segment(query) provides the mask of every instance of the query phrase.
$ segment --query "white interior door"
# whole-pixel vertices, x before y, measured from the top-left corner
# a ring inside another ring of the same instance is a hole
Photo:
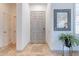
[[[10,21],[11,27],[11,41],[14,45],[16,42],[16,16],[12,16],[11,19],[11,23]]]
[[[31,11],[31,13],[30,20],[31,18],[30,23],[30,31],[31,33],[30,32],[31,38],[30,36],[31,40],[31,43],[46,43],[45,36],[45,11]]]
[[[4,41],[3,36],[3,15],[1,11],[0,13],[0,47],[1,47],[5,46],[3,44],[3,39]]]
[[[8,45],[10,42],[10,15],[9,14],[4,12],[3,15],[3,38],[4,46]]]
[[[9,20],[10,22],[9,14],[5,12],[0,12],[0,47],[3,47],[8,45],[9,44],[10,36],[10,25],[9,22],[10,24]]]

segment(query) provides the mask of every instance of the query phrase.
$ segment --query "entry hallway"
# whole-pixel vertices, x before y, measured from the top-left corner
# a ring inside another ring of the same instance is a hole
[[[21,55],[30,56],[42,56],[53,55],[49,49],[48,50],[48,45],[46,44],[29,44],[22,52],[18,52],[17,55]]]
[[[4,55],[9,56],[16,56],[14,55],[21,56],[48,56],[55,55],[48,49],[48,45],[46,44],[30,44],[26,47],[25,48],[23,51],[16,51],[15,49],[15,45],[11,44],[7,47],[2,49],[0,49],[0,55],[2,56],[6,56]]]
[[[25,48],[23,51],[16,51],[15,46],[14,44],[10,44],[8,47],[0,49],[0,56],[62,56],[62,53],[61,52],[57,52],[53,51],[55,52],[50,51],[48,45],[46,44],[30,44],[26,47]],[[73,52],[72,55],[77,56],[79,56],[79,52]]]

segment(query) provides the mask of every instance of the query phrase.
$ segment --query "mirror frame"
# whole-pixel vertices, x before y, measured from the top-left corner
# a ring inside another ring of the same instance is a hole
[[[71,29],[71,9],[54,9],[54,31],[70,31]],[[57,28],[57,13],[65,13],[63,12],[67,13],[67,22],[68,28]]]

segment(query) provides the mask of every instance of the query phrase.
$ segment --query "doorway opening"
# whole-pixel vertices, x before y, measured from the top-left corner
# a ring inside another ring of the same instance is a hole
[[[46,27],[45,29],[46,25],[45,27],[46,23],[45,25],[46,21],[46,6],[48,5],[43,3],[43,4],[38,3],[40,4],[32,4],[34,3],[30,4],[30,39],[32,44],[45,44],[46,42],[46,29],[45,31]]]

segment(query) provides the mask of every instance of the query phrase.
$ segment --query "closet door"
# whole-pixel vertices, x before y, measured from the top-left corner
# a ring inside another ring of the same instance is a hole
[[[14,45],[16,42],[16,16],[12,15],[11,18],[11,40]]]
[[[5,45],[4,43],[5,46],[9,44],[10,42],[10,15],[7,13],[3,13],[3,38]]]
[[[1,47],[5,46],[3,44],[3,39],[4,41],[3,36],[3,15],[1,11],[0,13],[0,47]]]

